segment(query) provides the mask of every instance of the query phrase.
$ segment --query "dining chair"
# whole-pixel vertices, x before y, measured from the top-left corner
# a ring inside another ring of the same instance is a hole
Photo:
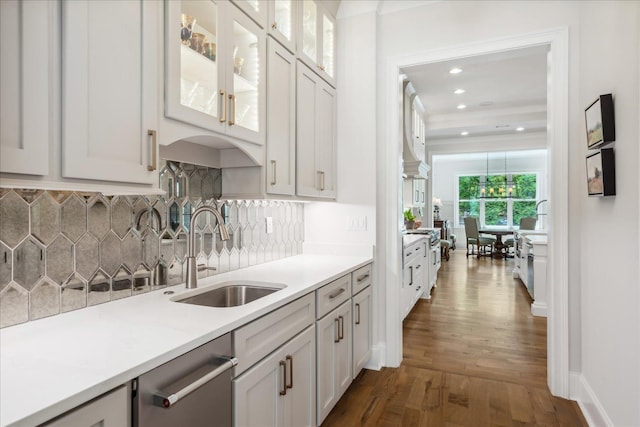
[[[467,247],[467,251],[466,255],[467,257],[471,254],[475,254],[479,258],[482,256],[491,256],[493,251],[493,245],[495,241],[495,238],[484,236],[480,236],[479,231],[479,219],[476,217],[465,217],[464,220]],[[471,246],[471,252],[468,250]],[[474,246],[476,249],[474,252]]]

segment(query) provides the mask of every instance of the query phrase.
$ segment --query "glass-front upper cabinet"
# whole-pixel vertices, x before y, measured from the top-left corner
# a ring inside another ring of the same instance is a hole
[[[297,0],[273,0],[268,2],[269,8],[268,30],[270,34],[291,52],[296,53],[297,6],[300,2]]]
[[[250,19],[232,3],[226,1],[200,0],[167,1],[165,42],[166,46],[165,105],[165,116],[199,127],[233,136],[244,140],[263,145],[265,138],[265,95],[266,43],[264,32]]]
[[[268,3],[274,0],[266,1],[268,0],[232,0],[235,4],[255,21],[263,28],[265,28],[267,22],[268,10]]]
[[[301,0],[299,8],[299,37],[298,50],[299,58],[328,82],[335,87],[336,37],[336,20],[325,8],[321,2],[317,2],[313,0]]]

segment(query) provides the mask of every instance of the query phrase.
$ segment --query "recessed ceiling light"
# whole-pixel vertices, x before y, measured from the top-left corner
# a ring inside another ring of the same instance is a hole
[[[465,90],[463,89],[456,89],[454,92],[454,94],[460,94],[465,93]]]
[[[463,70],[459,68],[455,67],[453,68],[448,72],[451,74],[458,74],[462,72]]]
[[[462,132],[461,133],[462,136],[466,136],[470,133],[468,131],[464,131]]]
[[[517,126],[516,131],[521,132],[525,130],[525,128],[523,127],[518,127]]]
[[[467,106],[464,104],[459,104],[457,107],[457,109],[465,109]]]

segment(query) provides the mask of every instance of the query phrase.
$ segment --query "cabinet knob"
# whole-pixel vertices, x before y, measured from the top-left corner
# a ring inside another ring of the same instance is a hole
[[[277,22],[274,22],[271,27],[272,27],[272,29],[276,30],[278,29],[278,25]]]

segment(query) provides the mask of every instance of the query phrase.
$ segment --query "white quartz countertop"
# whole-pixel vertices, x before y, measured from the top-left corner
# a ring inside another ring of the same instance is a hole
[[[544,235],[527,235],[525,236],[525,240],[535,245],[547,245],[547,236],[546,234]]]
[[[423,239],[425,239],[429,236],[422,234],[404,234],[403,237],[403,247],[406,248],[419,241]]]
[[[7,328],[0,330],[0,426],[28,426],[40,424],[108,391],[178,356],[239,327],[340,277],[372,261],[371,257],[318,255],[299,255],[199,280],[199,289],[218,286],[223,282],[231,280],[247,280],[286,284],[284,289],[243,306],[231,308],[216,308],[172,302],[176,296],[194,292],[180,285]],[[167,290],[175,291],[174,295],[164,295]]]

